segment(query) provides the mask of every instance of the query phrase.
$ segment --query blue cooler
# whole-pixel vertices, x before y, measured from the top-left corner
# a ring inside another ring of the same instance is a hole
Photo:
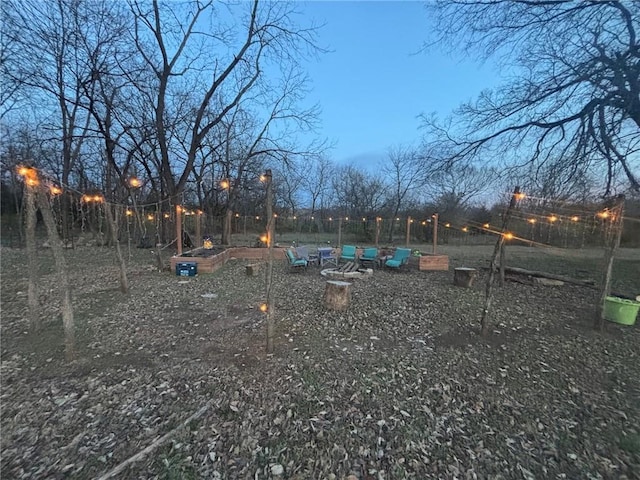
[[[197,274],[197,262],[180,262],[176,264],[176,276],[187,276],[192,277]]]

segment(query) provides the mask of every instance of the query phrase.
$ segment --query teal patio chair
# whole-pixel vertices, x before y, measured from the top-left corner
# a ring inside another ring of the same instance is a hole
[[[364,266],[369,265],[373,267],[377,266],[378,260],[378,249],[374,247],[364,248],[363,253],[359,258],[360,263]]]
[[[308,264],[308,260],[301,258],[297,258],[293,251],[291,249],[287,249],[285,252],[289,265],[289,266],[292,271],[301,270],[306,270]]]
[[[339,263],[340,261],[351,262],[349,261],[354,262],[356,259],[356,247],[351,245],[344,245],[342,248],[341,255],[339,259]]]
[[[397,269],[408,263],[411,252],[411,250],[407,248],[396,248],[394,255],[391,259],[386,260],[384,264],[387,267]]]

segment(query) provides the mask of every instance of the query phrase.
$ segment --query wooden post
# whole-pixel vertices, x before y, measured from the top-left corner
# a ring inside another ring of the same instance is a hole
[[[338,235],[337,244],[340,248],[342,244],[341,242],[342,226],[342,217],[339,217],[338,220]]]
[[[24,194],[26,215],[25,220],[26,247],[28,262],[29,277],[28,284],[28,299],[30,326],[33,331],[38,331],[41,326],[39,315],[38,300],[38,277],[39,279],[36,245],[35,232],[37,221],[36,199],[35,198],[34,186],[29,184],[30,179],[26,177],[24,185]]]
[[[439,214],[437,213],[432,215],[433,229],[433,241],[432,254],[435,255],[437,250],[438,226],[438,220]]]
[[[408,216],[407,218],[406,231],[406,247],[409,247],[410,240],[411,222],[411,216]]]
[[[596,312],[594,324],[594,328],[601,331],[604,329],[604,305],[606,298],[610,292],[613,262],[617,250],[620,244],[623,227],[623,217],[625,197],[623,194],[617,196],[611,208],[611,227],[607,236],[607,246],[604,259],[605,266],[603,271],[599,301],[596,307]]]
[[[379,247],[379,239],[381,227],[381,219],[380,217],[376,217],[375,236],[375,246],[378,247]]]
[[[495,246],[493,254],[491,259],[488,279],[486,284],[485,301],[480,323],[481,325],[481,335],[485,337],[488,332],[488,327],[487,318],[492,299],[492,288],[495,276],[495,272],[497,267],[497,258],[504,242],[505,232],[509,222],[512,211],[515,207],[518,196],[520,192],[520,187],[516,186],[513,193],[508,207],[503,219],[503,223],[501,232]]]
[[[274,313],[274,307],[272,299],[273,265],[273,245],[275,229],[274,227],[275,219],[273,213],[273,209],[272,172],[269,168],[264,175],[264,180],[266,184],[266,205],[267,227],[267,236],[268,256],[266,274],[266,299],[267,331],[267,345],[266,347],[267,353],[273,353],[274,347],[274,336],[275,330]]]
[[[177,246],[177,254],[178,256],[182,255],[182,246],[183,248],[182,241],[182,209],[180,205],[176,205],[176,224]]]
[[[339,311],[343,311],[347,309],[350,303],[351,297],[351,283],[342,281],[327,281],[325,288],[324,297],[323,297],[325,305],[328,309]]]
[[[500,249],[499,262],[499,278],[500,286],[504,288],[505,281],[505,277],[506,255],[506,247],[505,249],[506,244],[504,241]]]
[[[195,246],[198,247],[202,247],[203,245],[203,241],[201,231],[202,212],[198,211],[196,214],[196,234],[195,232],[196,237]]]

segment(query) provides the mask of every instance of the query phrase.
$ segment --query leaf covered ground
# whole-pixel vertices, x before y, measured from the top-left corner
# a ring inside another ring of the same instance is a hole
[[[215,273],[186,278],[155,270],[148,251],[134,250],[129,261],[130,295],[119,293],[113,250],[86,247],[67,252],[74,289],[75,318],[77,323],[77,359],[70,363],[64,361],[58,286],[50,251],[42,250],[39,299],[44,328],[36,334],[28,332],[26,260],[22,250],[2,249],[2,436],[1,478],[98,478],[173,429],[206,404],[208,410],[139,462],[127,467],[117,478],[150,478],[427,479],[625,479],[640,478],[640,329],[608,323],[603,334],[591,330],[597,290],[567,284],[553,287],[510,282],[496,289],[491,315],[492,333],[486,340],[476,335],[484,296],[486,270],[470,290],[453,286],[453,272],[377,271],[369,278],[353,281],[351,306],[347,312],[326,311],[322,299],[326,279],[315,269],[293,274],[282,261],[274,268],[277,329],[275,354],[265,356],[265,318],[258,308],[264,300],[264,276],[246,277],[243,260],[232,261]],[[451,254],[451,266],[486,266],[488,256],[468,250]],[[634,289],[640,258],[624,264],[632,274],[618,284]],[[536,270],[545,270],[539,262],[532,262]]]

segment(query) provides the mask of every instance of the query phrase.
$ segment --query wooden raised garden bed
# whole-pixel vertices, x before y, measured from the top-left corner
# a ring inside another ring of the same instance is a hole
[[[412,257],[418,259],[418,266],[419,270],[424,271],[447,271],[449,268],[449,257],[446,255],[432,255],[423,253],[420,257]]]
[[[268,249],[264,248],[236,247],[232,247],[221,251],[219,250],[209,250],[202,248],[193,250],[187,254],[179,256],[172,256],[170,260],[171,271],[175,272],[177,263],[192,262],[197,263],[197,273],[212,273],[220,268],[230,259],[251,260],[266,260],[268,255]],[[284,248],[274,248],[274,259],[284,259]]]

